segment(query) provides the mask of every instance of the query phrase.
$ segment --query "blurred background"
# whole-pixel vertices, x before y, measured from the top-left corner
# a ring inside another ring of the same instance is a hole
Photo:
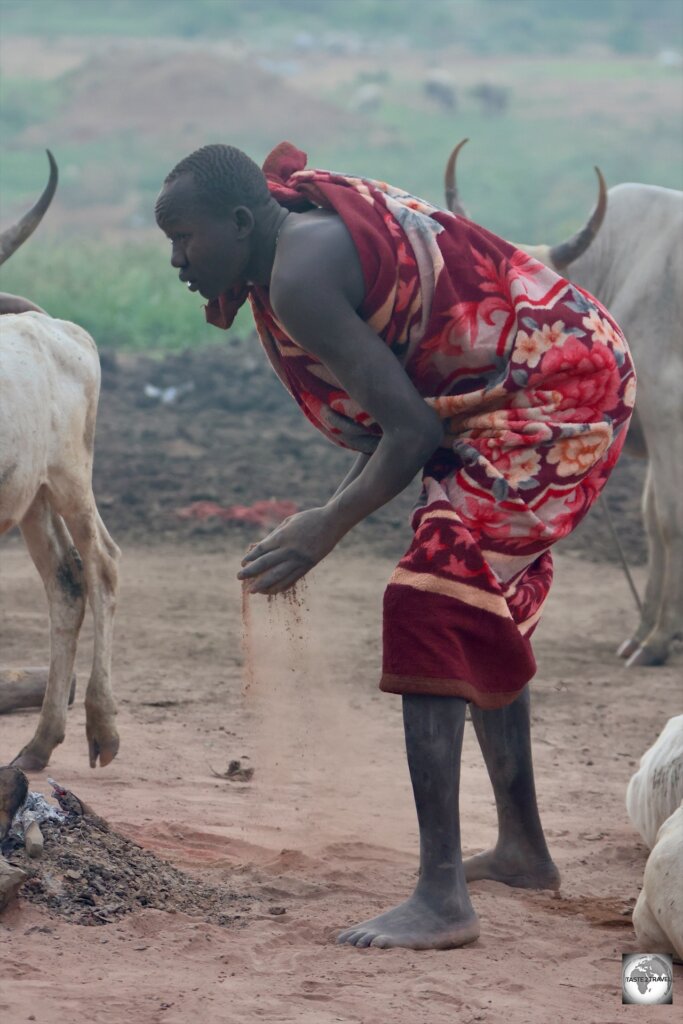
[[[204,327],[195,301],[181,289],[169,267],[167,244],[153,223],[153,202],[164,176],[178,160],[203,143],[225,141],[245,149],[258,163],[283,138],[308,152],[310,164],[387,180],[438,203],[443,202],[443,168],[452,146],[465,135],[471,138],[458,165],[462,196],[473,218],[512,241],[555,241],[579,227],[596,197],[593,164],[600,164],[609,184],[632,180],[680,188],[683,184],[683,3],[679,0],[348,0],[38,0],[0,0],[0,222],[4,226],[31,204],[47,180],[46,146],[56,154],[61,174],[59,190],[39,235],[2,270],[1,288],[29,295],[56,315],[79,320],[104,348],[176,349],[226,338]],[[248,313],[239,322],[236,334],[252,329]]]

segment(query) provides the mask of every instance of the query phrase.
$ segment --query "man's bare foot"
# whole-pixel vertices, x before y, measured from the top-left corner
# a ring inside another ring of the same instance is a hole
[[[560,873],[551,858],[534,858],[517,853],[505,856],[495,850],[490,850],[464,860],[465,875],[467,882],[479,880],[492,880],[516,887],[531,889],[551,889],[556,891],[560,889]]]
[[[480,933],[479,922],[471,905],[463,910],[449,912],[445,907],[437,912],[425,901],[415,894],[403,904],[381,915],[342,931],[337,938],[337,942],[363,948],[371,946],[382,948],[407,947],[418,950],[427,949],[448,949],[464,945],[477,939]]]

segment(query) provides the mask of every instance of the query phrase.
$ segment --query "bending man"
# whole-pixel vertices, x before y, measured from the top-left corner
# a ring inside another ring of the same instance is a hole
[[[489,231],[382,182],[307,169],[305,154],[284,142],[267,158],[262,172],[244,153],[230,146],[208,145],[183,160],[168,175],[156,203],[156,221],[172,242],[172,264],[189,288],[205,296],[208,322],[229,329],[239,306],[249,298],[264,351],[284,384],[311,422],[332,441],[359,453],[353,468],[326,505],[293,515],[248,552],[239,575],[254,593],[275,594],[290,587],[329,553],[346,533],[422,474],[422,495],[412,519],[413,541],[388,583],[384,603],[383,691],[402,694],[407,751],[420,831],[420,875],[414,894],[399,907],[342,931],[338,941],[360,946],[446,948],[473,941],[480,932],[465,881],[486,878],[528,888],[558,888],[560,877],[546,846],[536,802],[530,745],[528,684],[536,668],[530,641],[552,579],[551,544],[571,531],[597,497],[619,455],[632,407],[636,382],[622,333],[596,300]],[[467,702],[495,792],[500,827],[496,847],[462,864],[458,801],[461,744]]]

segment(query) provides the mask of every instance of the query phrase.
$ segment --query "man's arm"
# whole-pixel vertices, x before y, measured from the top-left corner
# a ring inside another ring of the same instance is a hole
[[[374,454],[356,467],[359,471],[352,480],[347,479],[325,506],[340,536],[398,494],[409,484],[442,440],[443,432],[440,418],[425,402],[389,347],[356,312],[360,266],[356,251],[346,230],[337,220],[316,225],[304,244],[292,237],[290,248],[279,254],[271,285],[271,301],[276,315],[291,338],[320,361],[334,374],[341,386],[382,428],[382,436]]]
[[[359,453],[353,463],[350,469],[336,489],[331,498],[335,498],[339,495],[358,477],[365,467],[371,455],[364,453]]]
[[[238,577],[250,581],[251,592],[273,594],[287,589],[326,556],[352,527],[392,499],[410,483],[441,442],[444,431],[437,413],[426,403],[388,346],[356,312],[364,298],[362,274],[355,247],[339,218],[314,220],[311,232],[295,229],[280,244],[271,280],[270,298],[274,313],[292,339],[326,366],[335,376],[343,390],[381,426],[382,435],[372,456],[359,459],[325,507],[303,511],[285,521],[245,555]]]

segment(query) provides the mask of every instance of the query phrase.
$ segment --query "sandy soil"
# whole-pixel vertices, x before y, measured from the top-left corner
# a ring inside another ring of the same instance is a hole
[[[241,602],[235,575],[243,538],[178,539],[146,548],[131,540],[125,547],[115,663],[122,747],[118,759],[105,770],[87,768],[82,693],[88,671],[91,625],[86,619],[78,659],[79,688],[65,743],[55,751],[49,770],[31,778],[32,788],[49,793],[48,774],[92,804],[120,832],[196,878],[233,890],[241,908],[239,919],[223,926],[183,912],[138,910],[109,925],[84,927],[22,901],[0,922],[0,1014],[4,1020],[97,1024],[101,1022],[248,1022],[446,1024],[479,1022],[612,1024],[627,1018],[620,1001],[620,954],[637,950],[629,916],[640,886],[647,851],[624,814],[624,788],[638,758],[679,705],[680,652],[667,668],[626,671],[612,652],[634,619],[629,595],[615,566],[593,566],[571,552],[559,557],[555,590],[538,636],[539,672],[534,685],[534,742],[540,805],[552,850],[563,874],[562,894],[530,893],[481,881],[470,888],[482,925],[482,938],[466,949],[444,952],[358,950],[334,946],[335,930],[396,903],[410,891],[417,867],[416,828],[403,749],[399,699],[378,693],[380,598],[392,561],[379,553],[361,557],[348,541],[313,573],[299,604],[252,601],[255,672],[250,690],[242,693]],[[1,553],[0,617],[3,663],[40,664],[47,656],[47,638],[42,588],[18,540],[7,538]],[[494,838],[495,809],[472,729],[467,727],[461,812],[465,852],[482,849]],[[22,712],[0,718],[0,764],[12,756],[34,729],[36,713]],[[215,777],[236,757],[256,769],[251,783],[238,783]],[[638,1020],[670,1020],[670,1010],[642,1010]]]

